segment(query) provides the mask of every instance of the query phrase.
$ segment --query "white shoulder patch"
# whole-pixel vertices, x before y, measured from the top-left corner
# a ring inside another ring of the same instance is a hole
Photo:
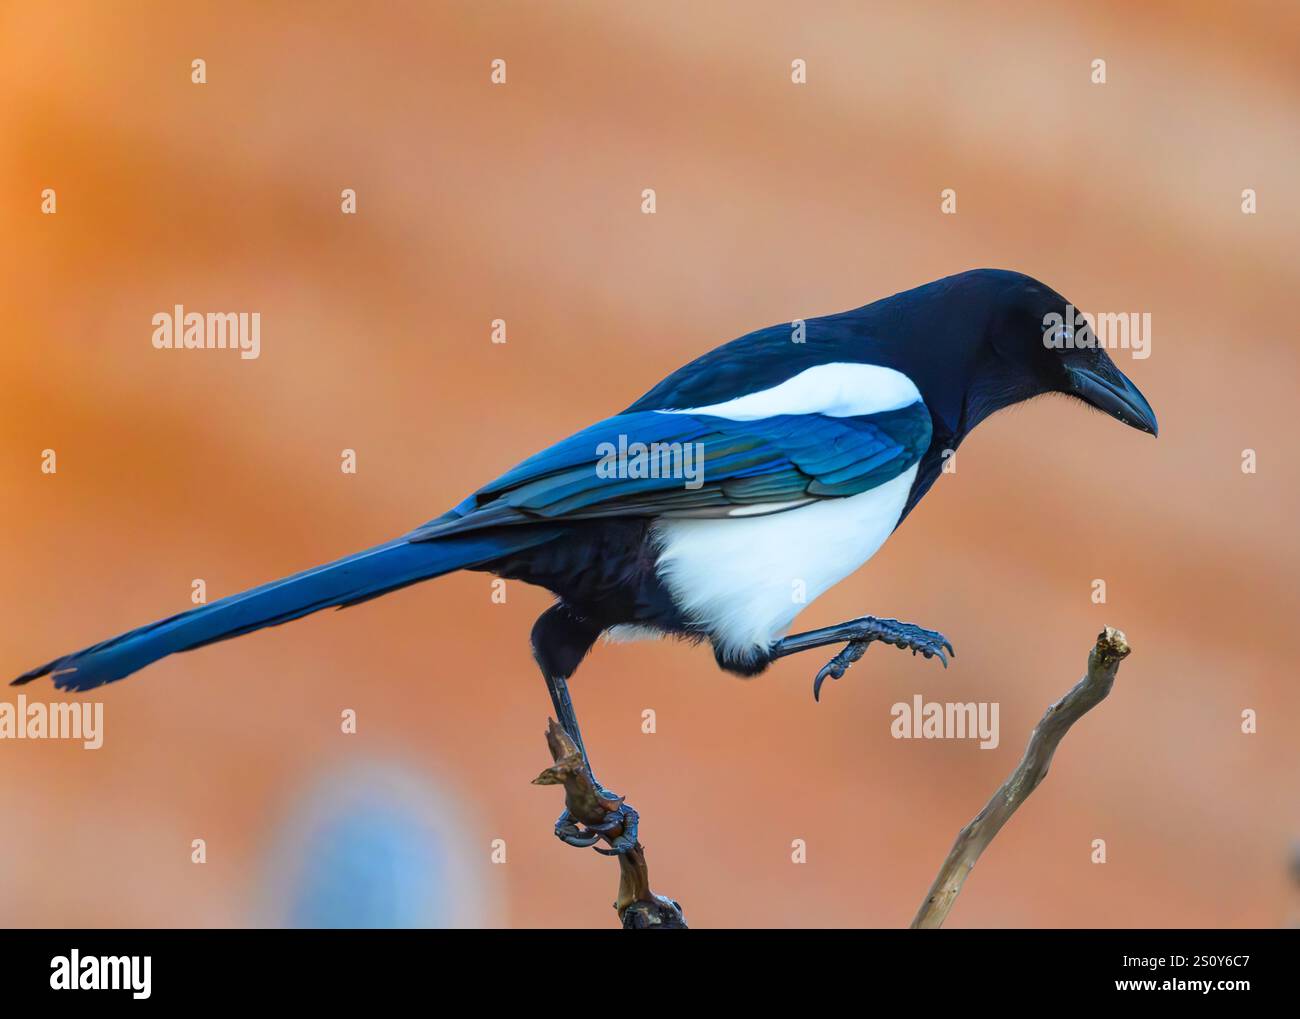
[[[703,407],[659,410],[658,413],[700,414],[740,421],[761,419],[780,415],[819,414],[832,417],[862,416],[901,408],[922,401],[915,383],[902,372],[882,366],[858,363],[835,362],[811,367],[773,387],[727,401]]]

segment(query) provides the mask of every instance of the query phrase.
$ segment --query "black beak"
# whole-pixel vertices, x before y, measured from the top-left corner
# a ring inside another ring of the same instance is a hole
[[[1087,368],[1070,366],[1067,371],[1072,391],[1086,402],[1112,416],[1123,423],[1154,436],[1158,434],[1158,423],[1154,412],[1147,400],[1132,382],[1122,372],[1110,365],[1105,373]]]

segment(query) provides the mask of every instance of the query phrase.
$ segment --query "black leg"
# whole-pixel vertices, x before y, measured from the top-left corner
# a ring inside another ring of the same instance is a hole
[[[591,769],[569,693],[566,678],[545,674],[548,689],[559,724],[574,741],[590,775]],[[593,847],[600,837],[598,833],[583,831],[567,808],[555,822],[555,834],[562,841],[569,845],[581,848]],[[592,784],[599,784],[592,773]]]
[[[567,681],[601,632],[599,627],[576,613],[560,601],[539,618],[532,632],[534,655],[543,673],[558,721],[577,746],[592,782],[601,795],[618,804],[617,809],[611,808],[608,821],[598,828],[582,828],[567,808],[556,821],[554,830],[557,837],[567,844],[578,847],[594,847],[603,855],[623,855],[637,845],[637,812],[601,785],[592,770],[568,688]],[[596,846],[601,837],[619,829],[623,834],[614,836],[609,850]]]
[[[587,763],[590,772],[590,765],[568,689],[567,681],[564,677],[548,675],[545,678],[558,722],[575,742]]]
[[[590,760],[585,749],[566,681],[563,677],[546,675],[547,686],[560,724],[576,744],[593,784],[602,796],[618,804],[618,809],[611,812],[606,823],[598,827],[581,827],[567,808],[556,821],[554,830],[557,837],[566,844],[580,848],[595,847],[596,851],[604,855],[622,855],[636,847],[638,834],[638,814],[630,805],[620,802],[621,798],[605,789],[592,772]],[[615,838],[609,850],[596,846],[602,835],[612,832],[617,828],[622,828],[622,834]]]
[[[845,647],[820,670],[814,679],[813,690],[815,699],[819,700],[821,686],[827,676],[838,680],[854,662],[860,659],[874,640],[923,654],[927,658],[937,656],[946,668],[948,655],[956,656],[951,644],[941,633],[896,620],[863,617],[848,622],[783,638],[773,646],[772,659],[837,643],[847,642]]]

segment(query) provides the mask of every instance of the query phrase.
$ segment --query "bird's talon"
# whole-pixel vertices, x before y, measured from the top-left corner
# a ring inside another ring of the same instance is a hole
[[[570,812],[566,809],[556,822],[554,829],[555,836],[566,844],[578,848],[588,848],[594,845],[599,839],[599,835],[582,831]]]
[[[616,813],[608,820],[600,824],[587,825],[587,831],[591,832],[595,832],[602,835],[608,834],[621,827],[622,821],[619,815]]]
[[[600,826],[606,833],[621,825],[622,833],[613,839],[609,850],[596,845],[595,850],[602,855],[611,856],[621,856],[636,848],[638,842],[639,814],[631,807],[623,803],[619,808],[615,816],[611,817],[610,821]]]
[[[813,686],[814,700],[819,702],[821,688],[827,676],[838,681],[847,671],[850,666],[864,655],[870,643],[868,638],[867,640],[852,640],[824,666],[815,676]]]
[[[554,830],[556,837],[566,844],[578,848],[594,848],[603,855],[622,856],[636,846],[639,817],[634,809],[624,803],[622,798],[601,789],[602,799],[618,799],[618,807],[610,813],[607,820],[598,824],[581,826],[567,808],[557,821]],[[621,828],[621,833],[613,839],[611,849],[607,850],[596,844],[604,837]]]

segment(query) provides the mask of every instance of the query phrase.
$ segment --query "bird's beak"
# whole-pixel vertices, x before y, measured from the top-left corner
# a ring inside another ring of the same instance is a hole
[[[1158,425],[1155,413],[1146,399],[1133,383],[1112,363],[1093,368],[1069,366],[1067,372],[1072,392],[1086,402],[1130,426],[1153,435],[1158,435]]]

